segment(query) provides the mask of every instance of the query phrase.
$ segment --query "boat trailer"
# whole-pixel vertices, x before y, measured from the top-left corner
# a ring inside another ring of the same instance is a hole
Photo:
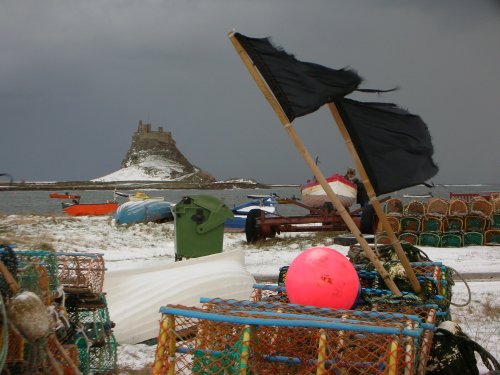
[[[309,214],[302,216],[283,216],[276,213],[271,214],[259,209],[252,210],[248,213],[245,226],[245,231],[247,242],[251,243],[268,238],[273,238],[278,234],[286,232],[307,232],[330,231],[341,232],[349,230],[347,226],[340,215],[333,207],[332,203],[326,203],[323,207],[319,208],[308,206],[295,199],[279,199],[278,204],[292,204],[309,210]],[[351,217],[363,234],[374,234],[378,220],[371,205],[351,211],[350,213]]]

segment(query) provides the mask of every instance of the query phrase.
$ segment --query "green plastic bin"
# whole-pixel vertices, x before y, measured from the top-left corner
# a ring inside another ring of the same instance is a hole
[[[183,258],[194,258],[222,252],[223,246],[224,223],[228,218],[232,219],[234,216],[231,210],[223,202],[216,198],[208,195],[194,195],[185,197],[171,209],[174,215],[175,235],[175,259],[180,260]]]

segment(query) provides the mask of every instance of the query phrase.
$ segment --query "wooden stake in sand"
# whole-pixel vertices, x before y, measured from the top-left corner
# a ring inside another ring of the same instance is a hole
[[[372,263],[391,292],[397,296],[402,296],[400,291],[375,254],[359,230],[349,213],[342,204],[326,180],[324,176],[317,166],[314,160],[294,130],[288,118],[250,58],[239,42],[234,36],[234,32],[228,33],[228,35],[234,47],[264,96],[268,101],[280,120],[283,127],[304,159],[306,163],[311,170],[317,181],[321,184],[327,195],[342,218],[361,246],[365,254]]]

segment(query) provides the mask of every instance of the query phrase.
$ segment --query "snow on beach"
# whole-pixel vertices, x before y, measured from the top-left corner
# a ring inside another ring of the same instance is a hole
[[[157,224],[153,223],[117,227],[109,217],[57,217],[30,215],[0,216],[0,239],[15,245],[20,250],[52,249],[63,252],[103,253],[107,269],[112,270],[130,268],[140,266],[175,262],[174,223]],[[242,249],[245,254],[246,268],[257,278],[276,277],[280,266],[289,264],[303,250],[313,246],[329,246],[347,255],[348,247],[333,244],[331,238],[322,235],[309,233],[280,235],[277,239],[267,241],[263,244],[246,244],[244,233],[224,233],[224,251]],[[452,307],[452,316],[472,338],[482,345],[497,358],[500,358],[500,281],[475,281],[469,283],[472,293],[472,302],[466,307]],[[420,248],[434,261],[439,261],[461,274],[474,273],[491,274],[500,272],[500,246],[488,247],[446,248]],[[119,367],[122,374],[130,374],[145,368],[152,362],[154,355],[154,346],[138,345],[119,345],[118,350]],[[466,285],[457,278],[453,291],[453,303],[464,304],[468,297]]]

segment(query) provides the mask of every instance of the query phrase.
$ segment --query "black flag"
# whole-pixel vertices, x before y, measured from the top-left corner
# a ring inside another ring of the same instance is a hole
[[[430,134],[426,125],[419,116],[411,114],[393,104],[385,103],[364,103],[347,99],[343,99],[335,102],[355,148],[377,195],[384,194],[422,183],[432,177],[439,171],[432,158],[433,148]]]
[[[303,116],[313,112],[323,105],[342,98],[356,89],[362,80],[354,71],[344,69],[336,70],[312,63],[299,61],[292,55],[272,45],[268,38],[251,38],[235,32],[234,36],[246,52],[264,78],[275,97],[283,109],[290,123],[297,117]]]

